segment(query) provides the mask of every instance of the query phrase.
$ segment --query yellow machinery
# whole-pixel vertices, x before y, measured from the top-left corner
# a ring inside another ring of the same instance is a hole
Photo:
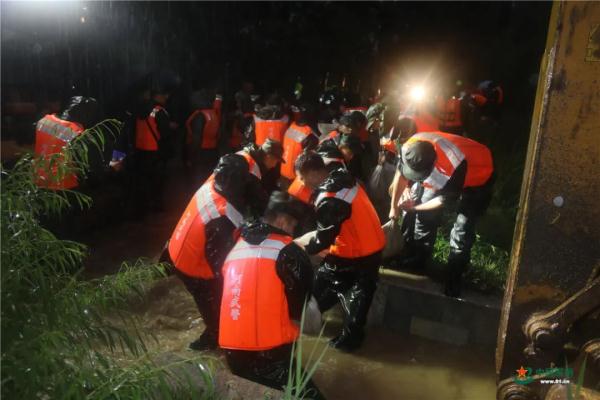
[[[600,2],[556,2],[553,6],[544,58],[542,62],[516,228],[509,274],[500,323],[496,360],[499,400],[567,398],[565,385],[554,385],[547,378],[556,378],[557,367],[575,385],[578,375],[568,377],[569,369],[581,370],[582,359],[588,360],[583,385],[593,389],[600,381],[600,86]],[[594,390],[582,390],[584,398],[599,398]]]

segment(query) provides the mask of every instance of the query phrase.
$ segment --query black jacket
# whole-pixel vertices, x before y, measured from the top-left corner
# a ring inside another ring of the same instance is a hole
[[[251,143],[242,149],[249,153],[251,157],[255,160],[260,169],[261,179],[259,179],[253,175],[250,178],[247,188],[247,200],[250,207],[250,213],[256,217],[262,216],[270,195],[274,191],[278,189],[278,183],[280,175],[280,168],[276,167],[268,172],[264,166],[261,150],[255,144]]]
[[[292,242],[284,247],[280,252],[276,262],[276,271],[278,276],[284,284],[290,318],[298,320],[301,318],[303,307],[306,300],[311,293],[313,276],[311,263],[306,253],[298,246]],[[259,244],[266,239],[269,234],[279,234],[289,236],[288,234],[274,227],[262,222],[255,222],[243,226],[241,232],[241,236],[244,240],[253,245]]]
[[[344,221],[351,217],[352,211],[352,205],[340,199],[333,197],[328,197],[323,200],[316,206],[317,222],[317,232],[316,237],[311,240],[306,247],[306,252],[312,255],[326,249],[334,243],[336,238],[339,234]],[[331,172],[328,177],[319,188],[315,191],[313,199],[323,192],[337,192],[345,188],[353,188],[357,183],[356,179],[345,169],[338,169]],[[350,259],[332,255],[328,255],[325,260],[329,263],[339,266],[346,266],[350,267],[362,265],[377,265],[379,261],[381,253],[380,252],[364,257]]]
[[[220,277],[223,264],[225,259],[235,244],[235,237],[234,232],[236,228],[232,222],[225,216],[221,216],[208,222],[205,227],[205,257],[216,277]]]

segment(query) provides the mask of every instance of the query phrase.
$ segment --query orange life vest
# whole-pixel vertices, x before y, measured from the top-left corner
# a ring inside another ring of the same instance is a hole
[[[457,128],[462,126],[461,109],[461,100],[455,97],[452,97],[445,102],[442,109],[440,113],[440,125],[444,127],[451,128]]]
[[[377,214],[372,204],[363,188],[357,183],[353,188],[345,188],[337,192],[321,192],[317,197],[314,204],[318,207],[319,203],[327,198],[337,198],[351,204],[351,216],[342,223],[340,234],[336,237],[334,245],[330,246],[329,254],[344,258],[357,258],[367,256],[382,250],[385,245],[385,237]]]
[[[205,256],[206,235],[205,228],[209,222],[222,216],[225,216],[238,228],[244,220],[242,214],[214,189],[214,179],[208,179],[192,198],[179,221],[170,239],[168,247],[169,254],[176,268],[184,274],[191,277],[203,279],[210,279],[215,277],[213,271]]]
[[[299,337],[299,329],[289,316],[288,304],[284,286],[276,271],[276,261],[282,249],[292,241],[292,237],[271,233],[263,242],[257,245],[252,245],[240,238],[225,260],[223,267],[223,275],[224,281],[220,315],[219,336],[219,344],[221,348],[252,351],[266,350],[292,342]]]
[[[319,143],[322,143],[327,140],[331,139],[335,140],[341,135],[339,131],[336,130],[332,130],[326,135],[321,138]]]
[[[254,175],[259,179],[261,179],[261,176],[260,167],[258,164],[251,155],[247,152],[243,150],[242,150],[235,153],[242,156],[245,158],[249,165],[249,172]]]
[[[186,121],[186,132],[187,130],[186,143],[190,146],[193,142],[193,137],[192,124],[194,119],[200,114],[204,115],[205,122],[202,134],[202,141],[200,147],[202,149],[213,149],[217,148],[219,128],[220,126],[220,119],[215,109],[200,109],[195,111],[194,111]]]
[[[434,146],[436,153],[436,159],[434,167],[431,174],[424,182],[424,186],[437,190],[442,189],[446,184],[458,166],[463,160],[467,159],[467,170],[465,180],[463,187],[474,187],[484,185],[493,173],[493,160],[490,150],[486,146],[475,141],[461,136],[438,131],[438,132],[419,133],[411,137],[406,143],[411,143],[415,141],[425,141],[430,143]]]
[[[232,131],[231,136],[229,142],[229,146],[234,149],[236,149],[240,147],[242,143],[242,133],[239,118],[236,117],[233,122]],[[245,118],[253,116],[253,113],[244,113],[243,116]]]
[[[312,190],[308,187],[304,185],[297,176],[288,188],[288,193],[306,204],[310,204],[310,199],[312,194]]]
[[[393,140],[388,137],[384,137],[380,140],[380,144],[381,148],[394,154],[397,154],[397,148]]]
[[[289,125],[289,119],[287,115],[283,116],[281,119],[271,120],[266,120],[262,119],[255,115],[254,114],[255,134],[255,143],[260,146],[269,138],[281,142],[283,141],[283,137]]]
[[[439,119],[433,115],[429,112],[424,110],[416,110],[412,109],[408,110],[399,116],[399,119],[407,118],[412,120],[415,123],[416,133],[423,132],[430,132],[439,130]]]
[[[297,157],[303,152],[302,143],[309,135],[314,134],[310,126],[307,125],[301,126],[294,122],[293,122],[286,132],[283,141],[283,145],[284,151],[283,158],[286,162],[281,164],[281,175],[291,180],[293,180],[296,176],[294,165]]]
[[[160,140],[160,132],[159,132],[156,120],[156,114],[165,108],[159,105],[155,105],[150,114],[145,118],[137,118],[136,123],[136,141],[135,146],[137,150],[152,151],[158,151],[159,148],[157,140]]]
[[[73,122],[63,120],[50,113],[37,122],[36,128],[35,149],[35,154],[43,158],[48,162],[53,154],[61,153],[63,149],[72,140],[81,134],[85,130],[80,124]],[[78,186],[77,177],[75,173],[66,174],[59,178],[58,176],[58,165],[51,165],[51,170],[47,172],[47,168],[42,168],[38,169],[36,183],[40,187],[55,190],[62,190],[71,189]],[[59,163],[63,162],[63,156],[57,156],[54,162]]]

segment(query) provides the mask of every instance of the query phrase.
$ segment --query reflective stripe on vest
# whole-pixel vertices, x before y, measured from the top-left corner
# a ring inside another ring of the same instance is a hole
[[[38,122],[36,126],[36,130],[47,134],[54,137],[60,141],[67,143],[77,137],[83,130],[78,124],[68,121],[64,121],[59,119],[53,115],[47,115]],[[67,123],[66,125],[61,124],[61,121]]]
[[[83,127],[77,123],[60,119],[54,115],[48,114],[41,119],[36,125],[35,150],[35,154],[39,156],[52,165],[47,165],[42,168],[37,169],[36,185],[47,189],[56,190],[72,189],[78,186],[77,174],[73,173],[67,173],[59,179],[58,175],[59,171],[59,164],[64,162],[64,157],[62,154],[51,160],[52,155],[61,153],[67,145],[84,131]]]
[[[406,142],[409,143],[419,140],[430,142],[433,145],[437,155],[434,167],[431,174],[424,182],[424,186],[439,190],[443,188],[459,165],[466,159],[467,161],[467,170],[463,187],[471,187],[480,186],[486,183],[490,177],[493,171],[493,162],[490,150],[486,146],[467,138],[457,135],[441,132],[428,132],[414,135]]]
[[[333,197],[345,201],[351,205],[358,192],[360,186],[356,185],[351,188],[344,188],[337,192],[321,192],[317,197],[315,201],[315,205],[319,206],[318,205],[323,199],[327,198],[331,198]]]
[[[343,158],[335,158],[323,156],[322,157],[323,160],[325,165],[329,165],[332,163],[338,163],[342,164],[343,167],[346,168],[345,161]]]
[[[286,115],[279,119],[271,120],[266,120],[262,119],[255,115],[254,114],[255,134],[255,143],[260,146],[269,138],[282,143],[284,134],[287,128],[288,128],[289,120],[288,116]]]
[[[290,318],[285,288],[276,271],[276,261],[282,249],[292,241],[291,237],[282,235],[270,234],[264,241],[257,245],[252,245],[240,238],[226,259],[223,268],[223,293],[221,301],[219,333],[219,344],[222,348],[253,351],[265,350],[293,342],[299,335],[299,329]]]
[[[316,206],[321,202],[327,198],[337,198],[351,205],[351,216],[343,222],[341,226],[340,232],[336,238],[334,244],[330,246],[329,253],[334,256],[350,259],[364,257],[377,253],[383,249],[385,245],[385,237],[377,214],[365,191],[358,184],[351,188],[346,188],[336,192],[326,192],[320,193],[315,201]]]
[[[214,179],[209,179],[196,193],[188,205],[171,236],[168,246],[169,254],[176,268],[187,276],[203,279],[210,279],[215,277],[211,267],[205,257],[206,234],[205,227],[209,222],[225,215],[237,229],[243,221],[243,215],[221,195],[214,190]]]
[[[242,151],[237,152],[236,154],[243,156],[245,158],[249,165],[249,172],[254,175],[259,179],[261,179],[261,175],[260,168],[258,164],[251,155],[247,152],[242,150]]]
[[[249,258],[253,258],[277,260],[280,251],[287,243],[278,240],[266,239],[258,245],[253,245],[241,240],[231,251],[227,257],[225,262],[227,262]]]
[[[295,168],[295,162],[298,157],[303,152],[302,143],[309,135],[313,134],[312,130],[309,125],[301,126],[294,122],[288,129],[285,134],[283,142],[284,151],[283,158],[286,162],[281,164],[281,170],[280,168],[281,175],[291,180],[292,180],[296,177]]]

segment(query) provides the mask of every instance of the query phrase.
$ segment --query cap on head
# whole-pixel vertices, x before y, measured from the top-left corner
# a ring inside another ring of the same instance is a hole
[[[431,143],[424,141],[417,140],[417,141],[407,143],[402,146],[401,157],[401,173],[406,179],[414,181],[424,181],[430,174],[435,164],[436,154],[434,147]]]
[[[268,139],[262,144],[261,149],[266,155],[270,155],[278,159],[283,163],[285,163],[283,156],[284,151],[282,143],[278,141],[272,139]]]

